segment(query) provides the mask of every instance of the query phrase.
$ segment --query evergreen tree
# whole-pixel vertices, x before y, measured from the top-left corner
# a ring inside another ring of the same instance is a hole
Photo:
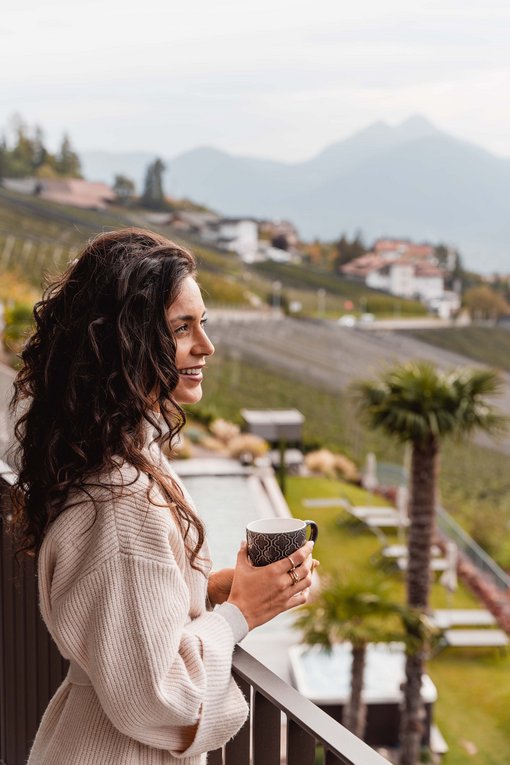
[[[128,206],[134,198],[135,194],[135,183],[129,178],[123,175],[116,175],[114,181],[113,189],[116,195],[116,203]]]
[[[49,157],[49,153],[45,147],[44,142],[44,134],[42,129],[39,125],[35,127],[32,150],[32,164],[34,170],[37,174],[37,170],[47,163]]]
[[[0,140],[0,183],[3,178],[7,176],[8,158],[8,153],[6,141],[4,135]]]
[[[59,152],[57,154],[55,160],[55,165],[58,175],[66,177],[77,178],[81,178],[81,167],[79,158],[77,154],[72,148],[68,134],[64,134]]]
[[[14,131],[15,139],[14,147],[7,155],[8,162],[6,170],[9,177],[21,177],[33,175],[34,142],[30,136],[27,126],[17,114],[11,122]]]
[[[162,160],[158,158],[148,166],[145,179],[144,190],[140,201],[143,207],[154,210],[163,210],[168,206],[165,200],[163,189],[162,176],[166,168]]]
[[[360,233],[357,233],[351,242],[344,233],[339,240],[333,245],[336,252],[333,261],[334,270],[338,272],[342,266],[363,255],[366,254],[367,250],[364,244]]]

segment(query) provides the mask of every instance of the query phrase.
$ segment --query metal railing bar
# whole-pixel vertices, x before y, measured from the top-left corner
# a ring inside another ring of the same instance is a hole
[[[462,552],[469,557],[477,568],[489,574],[498,587],[505,590],[510,588],[510,576],[504,571],[498,565],[452,517],[443,507],[437,506],[437,512],[438,526],[445,535],[457,543]]]
[[[340,765],[388,765],[388,761],[355,736],[345,728],[277,676],[242,648],[237,646],[234,653],[233,662],[234,674],[250,684],[287,715],[289,722],[292,720],[311,736],[324,745],[326,749],[336,756]]]
[[[326,749],[324,759],[324,765],[342,765],[342,761],[338,759],[338,757],[330,751]]]
[[[315,753],[316,745],[315,738],[311,736],[297,723],[294,720],[290,719],[287,726],[287,762],[291,765],[315,765]]]
[[[251,738],[250,715],[249,715],[244,724],[232,740],[228,741],[225,747],[225,765],[247,765],[250,761],[250,742]],[[251,705],[250,701],[251,689],[249,684],[237,677],[237,683],[250,705],[250,713],[251,715]]]
[[[281,735],[281,710],[257,689],[254,694],[252,710],[253,720],[253,765],[280,765]]]

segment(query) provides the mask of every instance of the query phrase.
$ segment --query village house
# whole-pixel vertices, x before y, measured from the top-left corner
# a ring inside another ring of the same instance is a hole
[[[379,240],[374,244],[373,251],[353,260],[342,267],[341,271],[344,276],[363,282],[367,287],[387,292],[398,297],[419,299],[443,318],[448,318],[460,309],[460,299],[457,293],[445,290],[445,280],[448,275],[447,269],[438,265],[432,245],[419,245],[403,240]]]
[[[2,182],[5,188],[18,193],[33,194],[43,199],[61,204],[94,210],[103,210],[115,201],[115,193],[111,187],[101,182],[91,182],[83,179],[71,178],[62,178],[42,179],[28,178],[4,178]]]

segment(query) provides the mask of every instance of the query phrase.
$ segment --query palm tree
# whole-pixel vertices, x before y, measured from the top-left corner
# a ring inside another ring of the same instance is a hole
[[[384,372],[378,380],[357,383],[359,413],[372,427],[379,428],[400,441],[411,444],[411,453],[407,579],[406,584],[407,606],[418,614],[426,614],[429,606],[431,546],[434,532],[440,442],[447,436],[463,438],[478,430],[490,433],[501,432],[507,420],[496,412],[487,399],[501,392],[502,384],[498,374],[490,370],[461,368],[448,372],[441,372],[427,362],[409,362]],[[423,730],[424,713],[421,698],[421,680],[428,651],[427,639],[418,631],[413,635],[413,627],[409,625],[410,638],[414,638],[414,650],[407,649],[406,676],[401,734],[401,765],[414,765],[418,760]],[[419,624],[419,619],[409,624]]]
[[[367,647],[370,642],[388,642],[403,639],[403,631],[400,627],[401,621],[390,618],[395,615],[401,615],[402,607],[389,598],[386,592],[385,583],[376,579],[366,582],[345,582],[337,576],[322,586],[318,596],[300,611],[295,624],[302,632],[304,642],[310,645],[319,645],[328,651],[332,651],[333,646],[341,642],[350,642],[352,655],[350,697],[343,711],[342,724],[362,739],[365,728],[366,710],[362,696]]]

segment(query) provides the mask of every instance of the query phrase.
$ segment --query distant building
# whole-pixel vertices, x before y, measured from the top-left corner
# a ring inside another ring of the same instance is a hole
[[[427,302],[432,299],[440,298],[444,292],[444,273],[439,267],[418,263],[406,258],[395,261],[374,266],[366,275],[365,283],[368,287],[385,291],[397,296],[407,298],[417,298]]]
[[[167,215],[167,223],[174,228],[200,237],[204,236],[204,231],[210,226],[217,223],[221,217],[212,212],[192,211],[175,211]]]
[[[250,262],[256,259],[258,248],[258,230],[256,222],[252,219],[242,218],[224,218],[208,224],[202,231],[202,237],[206,240],[208,240],[227,250],[235,252],[245,261]]]
[[[30,177],[24,178],[2,178],[2,184],[6,189],[20,193],[36,195],[45,200],[86,209],[102,210],[115,201],[115,193],[111,187],[101,182],[91,182],[83,179],[73,178],[63,178],[41,179]]]
[[[258,224],[259,228],[260,237],[273,243],[273,246],[278,246],[274,243],[281,237],[285,238],[287,250],[295,250],[299,244],[299,237],[296,227],[290,221],[282,220],[259,220]]]
[[[450,272],[438,264],[433,247],[427,244],[418,245],[406,240],[381,239],[374,244],[373,251],[353,260],[342,267],[341,271],[346,277],[363,282],[367,287],[387,292],[397,296],[410,299],[414,298],[422,301],[443,318],[448,318],[460,309],[460,299],[457,293],[445,290],[445,281]]]
[[[380,255],[386,259],[393,259],[405,256],[414,260],[422,260],[435,261],[434,247],[427,244],[415,244],[409,240],[389,239],[379,239],[374,243],[373,250],[375,254]]]
[[[38,181],[35,192],[39,197],[56,203],[69,205],[86,209],[102,210],[115,201],[115,193],[111,187],[101,182],[92,182],[81,179],[61,178],[63,179],[46,179]]]

